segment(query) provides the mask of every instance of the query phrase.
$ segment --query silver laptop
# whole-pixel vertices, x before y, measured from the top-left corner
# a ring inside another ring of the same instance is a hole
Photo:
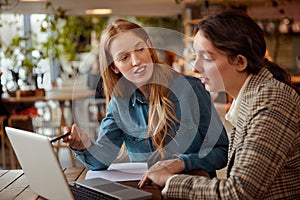
[[[93,199],[102,199],[101,195],[109,196],[115,199],[151,199],[152,195],[151,193],[117,183],[101,178],[89,179],[68,183],[48,137],[34,133],[9,127],[5,127],[6,132],[26,177],[29,182],[31,189],[37,194],[48,199],[62,199],[67,200],[76,199],[76,195],[74,195],[72,188],[89,188],[93,193],[97,192],[97,198],[93,197]]]

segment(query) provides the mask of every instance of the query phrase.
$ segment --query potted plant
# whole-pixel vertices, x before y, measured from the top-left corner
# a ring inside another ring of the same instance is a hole
[[[43,76],[43,72],[39,63],[41,60],[46,58],[42,51],[38,47],[38,43],[34,40],[32,45],[26,45],[31,38],[21,36],[17,34],[13,37],[11,41],[5,48],[4,52],[4,56],[10,60],[10,65],[8,68],[11,74],[12,80],[9,80],[14,83],[10,83],[11,87],[6,89],[10,94],[10,95],[14,96],[16,91],[20,89],[25,89],[21,86],[35,85],[35,89],[39,89],[38,86],[37,80],[39,76]],[[33,90],[21,93],[25,96],[30,96],[35,95]]]

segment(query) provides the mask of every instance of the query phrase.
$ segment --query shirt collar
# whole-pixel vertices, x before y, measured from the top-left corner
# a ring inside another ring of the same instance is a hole
[[[241,89],[240,90],[236,99],[234,99],[229,110],[225,116],[225,119],[230,122],[232,126],[236,127],[237,123],[238,115],[240,108],[243,95],[245,89],[248,84],[250,79],[252,76],[253,75],[249,75],[245,81]]]
[[[148,103],[146,99],[145,99],[143,95],[140,91],[139,89],[136,89],[134,93],[132,94],[131,99],[130,97],[132,107],[135,107],[136,103],[138,102],[142,104],[144,104]]]

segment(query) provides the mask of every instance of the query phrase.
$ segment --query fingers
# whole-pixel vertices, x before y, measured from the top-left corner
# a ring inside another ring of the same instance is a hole
[[[140,181],[138,185],[139,187],[140,188],[152,181],[155,182],[155,180],[151,180],[151,174],[154,177],[158,176],[155,174],[158,173],[159,175],[159,171],[165,168],[165,162],[161,161],[159,161],[156,163],[145,172]]]
[[[63,132],[71,132],[71,126],[66,126],[63,128]]]
[[[81,130],[76,124],[71,125],[73,126],[67,126],[63,128],[63,132],[64,131],[72,133],[67,137],[63,139],[63,143],[64,142],[68,143],[71,148],[79,150],[83,150],[86,149],[92,145],[92,143],[88,135]]]
[[[69,140],[71,137],[71,135],[68,136],[63,138],[62,137],[61,141],[66,143],[70,141]],[[67,126],[63,128],[63,131],[64,133],[71,132],[71,127]]]
[[[148,178],[147,171],[142,177],[139,183],[138,184],[138,188],[142,188],[144,185],[150,181]]]
[[[75,149],[78,149],[76,148],[80,147],[80,143],[79,130],[78,126],[75,124],[71,125],[73,126],[67,126],[63,128],[63,132],[70,132],[71,134],[67,137],[63,138],[63,142],[69,143],[69,146]]]
[[[165,166],[165,162],[162,162],[160,161],[154,165],[149,169],[145,173],[142,177],[139,183],[138,182],[138,187],[141,188],[145,185],[152,182],[156,185],[162,187],[164,186],[167,179],[167,177],[171,176],[172,174]]]

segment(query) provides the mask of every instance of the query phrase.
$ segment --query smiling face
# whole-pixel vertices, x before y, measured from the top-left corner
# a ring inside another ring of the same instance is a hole
[[[149,50],[150,44],[146,43],[139,37],[134,33],[130,31],[117,34],[111,41],[110,46],[110,53],[113,59],[114,63],[113,70],[116,74],[120,73],[128,80],[134,83],[138,87],[142,86],[148,82],[152,76],[153,70],[153,63],[151,55]]]
[[[228,58],[226,54],[213,46],[212,44],[204,35],[200,30],[196,35],[194,42],[194,49],[196,53],[196,58],[194,71],[199,73],[201,81],[205,84],[206,89],[211,92],[217,92],[224,91],[228,92],[237,86],[241,86],[235,82],[239,80],[238,78],[240,75],[236,69],[235,65],[228,62]]]

